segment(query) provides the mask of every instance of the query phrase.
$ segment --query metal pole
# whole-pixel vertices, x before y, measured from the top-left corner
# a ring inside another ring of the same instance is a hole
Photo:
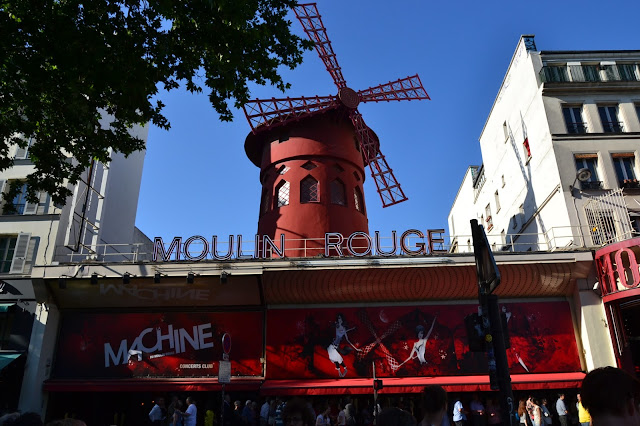
[[[514,426],[518,425],[515,415],[515,404],[513,395],[505,342],[502,326],[502,317],[498,302],[498,297],[493,294],[485,296],[488,311],[487,313],[490,324],[492,347],[494,358],[495,377],[500,396],[500,404],[503,421],[505,425]]]
[[[375,363],[376,362],[372,361],[373,376],[374,390],[374,398],[373,415],[374,419],[372,424],[377,425],[377,419],[378,415],[377,410],[377,402],[378,392],[375,385],[376,376],[375,373]]]
[[[223,426],[225,426],[224,420],[224,413],[225,393],[225,383],[223,383],[222,386],[222,396],[221,394],[222,399],[221,406],[221,410],[220,415],[221,421],[220,425]]]

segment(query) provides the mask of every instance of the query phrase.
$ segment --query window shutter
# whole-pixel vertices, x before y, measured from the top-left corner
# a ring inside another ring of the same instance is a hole
[[[6,180],[0,180],[0,202],[3,200],[4,196],[5,187],[6,183]]]
[[[20,233],[17,238],[14,254],[9,273],[12,274],[19,274],[23,273],[24,268],[26,260],[26,255],[28,250],[30,238],[31,233]]]
[[[27,145],[24,148],[19,146],[17,146],[16,152],[14,158],[15,159],[27,159],[28,157],[28,150],[32,143],[32,139],[31,138],[27,141]]]
[[[38,203],[32,203],[28,201],[26,201],[26,202],[23,214],[26,215],[32,215],[37,213]],[[40,193],[35,194],[39,200],[40,197]]]

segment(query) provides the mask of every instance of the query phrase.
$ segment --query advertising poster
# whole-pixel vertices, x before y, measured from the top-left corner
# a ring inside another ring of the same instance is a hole
[[[223,358],[222,337],[226,332],[231,336],[232,342],[230,354],[232,376],[262,376],[262,344],[263,316],[262,312],[188,313],[161,313],[109,314],[74,313],[64,314],[55,362],[54,373],[55,378],[122,378],[145,377],[197,377],[218,376],[219,362]]]
[[[484,353],[469,352],[465,317],[477,312],[477,305],[442,305],[346,308],[290,309],[269,310],[267,316],[267,379],[332,378],[359,378],[372,376],[372,362],[376,367],[376,377],[404,377],[488,374],[487,362]],[[507,351],[511,374],[570,372],[580,371],[580,363],[569,306],[567,302],[543,302],[500,304],[505,314],[511,347]]]

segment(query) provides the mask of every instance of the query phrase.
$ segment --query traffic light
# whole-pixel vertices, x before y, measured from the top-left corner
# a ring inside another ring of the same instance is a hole
[[[377,379],[373,381],[373,386],[374,390],[378,391],[383,389],[383,382],[381,379]]]
[[[473,352],[484,352],[486,349],[485,334],[483,328],[482,322],[482,318],[476,313],[469,315],[464,319],[470,351]]]

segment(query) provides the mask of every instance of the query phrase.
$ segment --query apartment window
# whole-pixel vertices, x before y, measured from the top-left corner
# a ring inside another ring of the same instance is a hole
[[[635,65],[633,64],[619,64],[618,66],[618,70],[620,75],[620,79],[624,81],[635,81],[637,80],[635,70]]]
[[[0,194],[3,194],[0,198],[5,198],[5,201],[2,213],[4,215],[23,215],[46,214],[48,210],[49,198],[46,193],[37,193],[38,202],[29,202],[27,199],[27,184],[22,184],[18,181],[13,181],[13,185],[17,185],[16,187],[11,187],[11,182],[0,180]],[[10,201],[5,197],[13,195],[13,199]]]
[[[24,159],[28,159],[29,157],[29,149],[32,145],[34,141],[33,138],[29,138],[26,142],[26,144],[24,147],[16,146],[16,150],[15,152],[14,159],[19,160]]]
[[[586,124],[583,120],[581,112],[582,110],[582,106],[566,106],[562,108],[566,126],[568,134],[581,134],[587,132]]]
[[[277,170],[277,173],[280,175],[284,175],[289,169],[289,167],[285,165],[281,165]]]
[[[362,212],[364,212],[364,207],[363,198],[361,190],[357,187],[355,187],[354,190],[354,205],[357,211]]]
[[[566,64],[565,66],[564,64],[559,66],[547,66],[543,67],[544,77],[545,82],[568,82],[569,80]]]
[[[290,185],[288,181],[283,180],[276,186],[277,202],[276,207],[280,207],[284,206],[289,205]]]
[[[300,203],[312,203],[319,202],[319,183],[316,179],[311,176],[307,176],[301,181],[300,186]]]
[[[506,184],[505,177],[504,175],[501,176],[502,188],[504,188]]]
[[[614,105],[610,106],[599,106],[598,109],[602,124],[604,133],[618,133],[623,132],[623,128],[622,124],[619,120],[618,115],[618,105]]]
[[[503,124],[503,129],[504,141],[506,142],[509,138],[509,132],[507,123],[506,120]]]
[[[346,206],[346,198],[345,185],[338,179],[331,182],[330,187],[331,203],[339,205]]]
[[[602,81],[601,80],[600,73],[598,65],[583,65],[582,68],[585,79],[585,81],[596,82]]]
[[[636,179],[635,166],[635,158],[633,153],[623,153],[619,154],[612,154],[612,158],[620,187],[638,187],[638,183]]]
[[[15,273],[19,274],[23,273],[30,241],[30,234],[26,233],[21,233],[16,236],[0,236],[0,273]]]
[[[493,220],[492,220],[490,204],[486,204],[488,205],[485,207],[486,218],[486,222],[487,230],[490,231],[493,227]]]
[[[496,207],[496,212],[499,212],[501,208],[499,198],[499,194],[497,190],[496,190],[494,194],[495,201]]]
[[[602,183],[603,182],[599,181],[597,169],[598,167],[598,159],[597,154],[575,154],[576,171],[585,168],[591,171],[591,177],[586,181],[581,184],[583,189],[599,189],[602,187]]]

